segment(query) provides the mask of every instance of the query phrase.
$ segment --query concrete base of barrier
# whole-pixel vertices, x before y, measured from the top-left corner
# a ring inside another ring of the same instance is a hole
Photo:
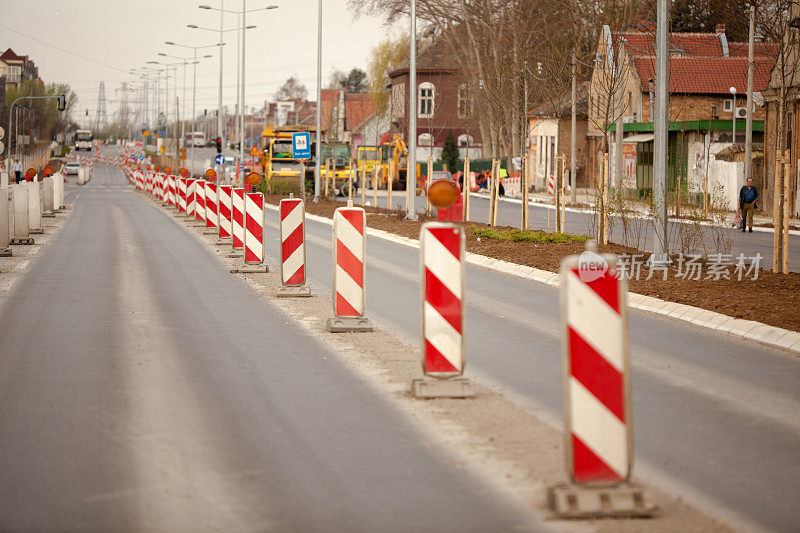
[[[646,500],[643,488],[633,484],[623,483],[614,486],[602,487],[591,487],[579,486],[565,483],[548,488],[548,506],[561,518],[635,517],[644,518],[655,516],[658,509],[655,505]]]
[[[230,246],[231,244],[231,240],[230,238],[226,239],[222,238],[218,238],[218,239],[215,244],[217,246]]]
[[[412,380],[411,389],[413,396],[419,399],[442,398],[465,398],[474,397],[475,393],[471,382],[466,378],[452,378],[440,379],[429,377],[425,377]]]
[[[238,268],[234,268],[229,271],[232,273],[268,273],[269,271],[268,265],[264,264],[246,264],[243,266]]]
[[[208,228],[202,233],[205,235],[218,235],[219,232],[218,229],[214,228]]]
[[[49,212],[44,212],[42,215],[43,218],[55,218],[55,212],[51,211],[47,211]]]
[[[33,238],[13,238],[11,239],[10,240],[10,244],[15,245],[34,245],[35,243]]]
[[[9,248],[5,248],[7,249],[0,249],[0,257],[12,257],[13,255],[13,253],[11,249]]]
[[[43,228],[30,228],[29,230],[29,234],[43,234],[44,232]]]
[[[276,297],[281,298],[306,297],[311,297],[312,293],[310,287],[306,285],[301,286],[284,286],[279,289],[275,295]]]
[[[228,255],[227,257],[230,258],[236,258],[243,257],[243,253],[242,251],[237,249],[233,249]]]
[[[326,323],[326,330],[333,333],[360,332],[372,332],[374,328],[371,322],[366,317],[330,317]]]

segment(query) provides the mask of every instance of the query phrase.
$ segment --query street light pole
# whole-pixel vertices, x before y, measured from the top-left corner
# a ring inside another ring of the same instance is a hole
[[[219,76],[218,99],[218,109],[217,132],[217,136],[222,140],[221,144],[223,147],[225,143],[224,134],[222,127],[222,122],[223,118],[222,113],[223,87],[223,48],[220,44],[219,53]],[[220,19],[219,42],[223,43],[223,32],[224,0],[220,0]],[[217,165],[217,171],[218,179],[222,178],[224,166]]]
[[[410,53],[409,94],[409,123],[408,146],[408,165],[406,179],[406,219],[417,220],[415,205],[416,183],[416,158],[417,126],[416,122],[417,114],[416,104],[417,98],[416,45],[416,0],[411,0],[410,19]]]
[[[246,33],[245,29],[246,23],[246,0],[242,0],[242,33],[241,68],[241,95],[242,107],[240,115],[241,119],[240,134],[239,161],[243,167],[244,155],[244,148],[245,134],[244,130],[245,124],[245,110],[246,106],[245,99],[245,47]]]
[[[654,108],[655,113],[654,122],[654,173],[653,191],[655,204],[654,217],[654,251],[651,261],[655,264],[665,264],[669,263],[667,236],[667,193],[668,187],[667,164],[667,156],[668,132],[667,128],[668,114],[668,44],[669,0],[657,0],[656,55],[656,102]]]
[[[732,120],[732,145],[735,145],[736,141],[736,96],[737,92],[735,87],[731,86],[729,90],[733,97]]]
[[[316,142],[315,168],[314,203],[319,201],[321,185],[321,73],[322,51],[322,0],[318,0],[318,30],[317,63],[316,96]]]
[[[192,128],[190,135],[192,140],[191,151],[191,171],[190,176],[194,176],[194,159],[195,149],[194,134],[196,126],[195,127],[196,107],[196,74],[197,54],[197,50],[196,46],[193,50],[193,84],[192,107]]]

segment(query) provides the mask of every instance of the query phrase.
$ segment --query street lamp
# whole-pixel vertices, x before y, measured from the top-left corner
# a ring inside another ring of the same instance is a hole
[[[417,97],[416,38],[416,0],[411,0],[410,13],[410,45],[409,78],[409,115],[408,166],[406,176],[406,219],[417,220],[415,205],[416,201],[416,175],[417,113]],[[390,210],[392,206],[387,206]]]
[[[246,23],[246,13],[276,9],[280,6],[274,5],[270,5],[265,7],[248,10],[246,8],[246,1],[242,0],[242,10],[228,10],[221,8],[214,8],[208,5],[199,5],[201,9],[211,10],[241,15],[241,23],[239,26],[240,31],[239,33],[241,48],[239,98],[242,103],[238,106],[239,118],[239,163],[243,162],[244,154],[244,125],[245,89],[245,33],[243,30],[247,28]],[[238,177],[238,171],[239,167],[237,163],[236,171]]]
[[[223,87],[223,54],[220,50],[219,73],[218,102],[217,121],[217,135],[221,140],[221,144],[225,146],[225,136],[222,123],[223,121],[222,103]],[[240,31],[239,27],[227,29],[223,29],[223,16],[224,10],[220,9],[220,26],[219,30],[203,27],[193,24],[186,25],[193,29],[200,29],[208,31],[218,31],[220,36],[220,42],[222,39],[222,34],[231,31]],[[218,175],[223,176],[222,168],[218,165],[217,171]],[[256,25],[249,25],[244,29],[255,29]],[[211,6],[198,6],[204,9],[211,9]],[[238,60],[237,65],[238,68]]]
[[[165,44],[175,46],[192,49],[193,51],[193,85],[192,108],[192,130],[190,133],[192,138],[191,155],[191,173],[194,174],[194,139],[196,107],[196,74],[197,54],[197,50],[213,47],[220,47],[220,54],[221,52],[221,48],[225,43],[221,41],[215,44],[198,46],[193,46],[176,43],[172,41],[165,41]]]
[[[733,126],[732,130],[733,138],[733,145],[735,145],[736,139],[736,95],[737,91],[735,87],[731,86],[729,90],[733,97],[733,102],[732,115],[733,119],[732,122]]]

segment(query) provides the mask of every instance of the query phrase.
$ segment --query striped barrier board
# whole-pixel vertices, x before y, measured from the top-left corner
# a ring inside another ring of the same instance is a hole
[[[232,214],[232,186],[226,185],[222,185],[218,187],[218,217],[219,239],[226,241],[231,238],[232,224],[231,216]]]
[[[327,321],[326,330],[334,332],[372,331],[373,327],[365,317],[365,274],[366,218],[364,208],[347,206],[336,209],[333,219],[332,248],[333,252],[333,276],[332,299],[334,316]]]
[[[465,363],[465,343],[463,331],[464,320],[465,240],[463,229],[455,224],[444,222],[424,223],[420,231],[422,326],[422,368],[425,378],[412,380],[412,393],[418,398],[453,397],[474,397],[474,390],[469,380],[459,377],[463,374]]]
[[[205,191],[205,204],[206,212],[205,210],[206,228],[212,233],[218,233],[217,228],[218,222],[217,199],[217,187],[216,183],[206,182],[204,187]]]
[[[561,312],[566,461],[570,484],[551,487],[548,493],[549,506],[560,516],[569,517],[634,516],[651,516],[655,509],[645,499],[642,489],[630,483],[632,464],[632,442],[630,396],[630,365],[627,314],[627,280],[617,278],[617,260],[614,255],[597,255],[591,242],[582,254],[564,258],[560,270],[560,302]]]
[[[280,200],[279,205],[281,249],[281,277],[282,289],[277,292],[276,296],[283,297],[311,296],[310,288],[305,285],[306,280],[305,215],[304,203],[302,199],[290,198]]]
[[[245,192],[243,188],[233,188],[232,203],[232,248],[235,250],[244,248],[244,196]]]
[[[195,192],[196,186],[196,180],[189,178],[186,179],[187,185],[187,208],[186,212],[188,217],[193,218],[196,207],[196,196]]]
[[[196,220],[205,223],[205,180],[195,180],[195,216]]]
[[[264,199],[262,193],[245,193],[244,198],[244,267],[236,269],[232,269],[232,272],[254,273],[263,272],[268,272],[268,267],[264,261]]]
[[[178,194],[177,198],[178,202],[178,211],[184,213],[186,212],[186,178],[177,178],[176,181],[178,190]]]

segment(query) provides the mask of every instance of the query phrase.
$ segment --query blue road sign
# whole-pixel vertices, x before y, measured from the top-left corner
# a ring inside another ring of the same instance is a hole
[[[215,163],[219,165],[223,164],[224,162],[225,156],[222,154],[217,154],[214,159]]]
[[[311,154],[310,151],[311,146],[310,139],[310,132],[297,132],[292,134],[293,159],[298,160],[309,159]]]
[[[145,159],[145,155],[140,155],[139,158],[140,161],[143,161]]]

